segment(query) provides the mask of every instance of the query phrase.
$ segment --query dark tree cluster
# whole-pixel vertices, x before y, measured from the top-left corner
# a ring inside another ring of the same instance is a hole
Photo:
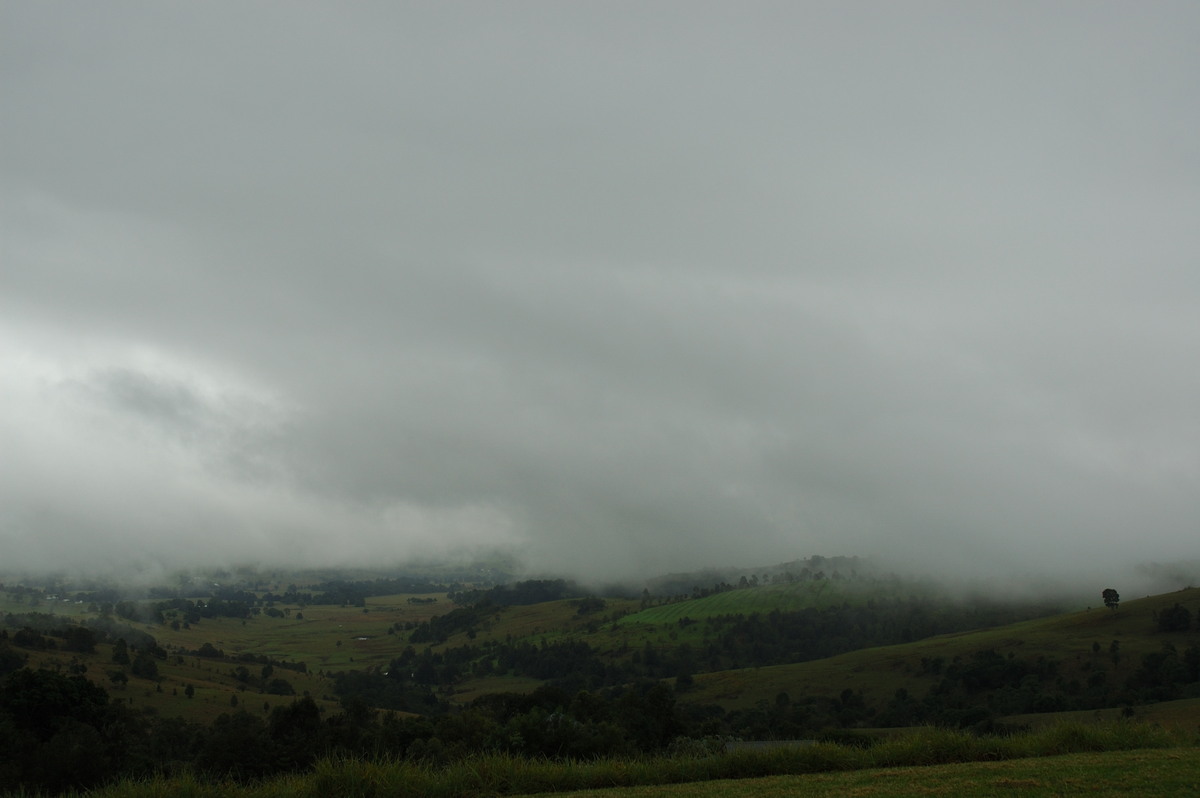
[[[1137,670],[1123,683],[1116,682],[1100,662],[1086,663],[1085,674],[1076,679],[1062,676],[1058,661],[1041,657],[1025,661],[1012,654],[1005,656],[989,649],[947,663],[940,658],[923,661],[923,673],[943,676],[921,701],[902,690],[872,722],[880,726],[907,726],[925,723],[956,726],[987,726],[997,717],[1011,714],[1087,710],[1176,699],[1200,693],[1200,646],[1192,646],[1180,653],[1171,643],[1164,643],[1160,650],[1144,655]],[[1119,649],[1113,645],[1108,653],[1116,660]],[[1104,650],[1098,644],[1092,649],[1097,658]]]
[[[497,607],[530,605],[572,598],[582,598],[588,594],[572,581],[561,579],[552,580],[531,580],[493,587],[487,590],[463,590],[451,592],[448,597],[457,604],[476,604],[485,602]]]
[[[392,578],[358,581],[332,580],[315,585],[310,592],[301,593],[293,586],[282,596],[267,594],[264,599],[290,603],[364,607],[367,597],[408,593],[422,594],[447,592],[450,588],[446,585],[420,578],[406,577]]]
[[[436,616],[414,627],[409,638],[410,642],[418,644],[429,643],[442,643],[454,634],[464,632],[470,633],[497,614],[497,608],[485,601],[471,606],[457,608],[445,614]]]
[[[411,646],[391,663],[386,673],[364,673],[359,687],[374,679],[396,683],[371,689],[389,696],[386,703],[368,699],[374,705],[397,709],[429,705],[428,690],[447,689],[471,676],[513,675],[534,678],[567,689],[600,689],[629,683],[641,679],[674,679],[685,690],[695,673],[807,661],[866,647],[897,643],[941,633],[1011,622],[1029,617],[1030,610],[981,603],[953,607],[915,600],[863,605],[847,604],[789,612],[713,617],[700,621],[681,619],[680,628],[704,624],[700,642],[660,646],[650,645],[617,655],[596,651],[584,639],[536,643],[491,641],[420,653]],[[409,642],[420,645],[437,645],[464,631],[470,639],[500,611],[487,602],[460,608],[413,627]]]
[[[1160,650],[1143,655],[1140,665],[1127,681],[1126,692],[1122,697],[1126,703],[1142,703],[1171,700],[1200,694],[1200,646],[1191,646],[1180,653],[1173,644],[1164,642]]]
[[[111,618],[95,618],[64,625],[64,619],[60,616],[42,613],[6,614],[0,622],[0,627],[30,631],[28,639],[36,640],[38,635],[42,638],[57,638],[57,641],[46,639],[42,641],[46,647],[88,653],[99,643],[109,643],[123,637],[131,646],[148,650],[158,649],[156,638],[146,632]]]
[[[0,688],[0,789],[7,791],[29,786],[57,791],[90,786],[103,780],[122,759],[128,742],[126,719],[109,705],[107,692],[83,677],[22,668],[9,674]]]
[[[1192,626],[1192,614],[1189,610],[1176,602],[1171,608],[1155,613],[1156,630],[1160,632],[1185,632],[1190,630]]]
[[[695,652],[697,667],[701,672],[801,662],[824,658],[862,648],[908,642],[944,633],[1005,624],[1027,619],[1037,614],[1035,610],[981,602],[952,606],[918,599],[855,605],[848,604],[786,612],[712,617],[704,621],[704,642]]]
[[[9,643],[8,636],[6,631],[0,631],[0,677],[24,667],[28,659],[28,655],[15,650]]]
[[[157,603],[154,608],[156,618],[160,622],[168,618],[179,617],[185,624],[197,624],[204,618],[227,617],[241,619],[250,617],[254,609],[257,599],[247,600],[229,600],[218,598],[212,598],[207,601],[200,599],[193,600],[181,598],[177,598]]]

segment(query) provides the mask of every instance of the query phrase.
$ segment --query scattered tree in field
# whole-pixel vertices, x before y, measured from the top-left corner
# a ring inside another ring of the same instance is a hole
[[[1102,591],[1102,598],[1106,607],[1114,610],[1118,607],[1120,599],[1119,593],[1114,588],[1107,588]]]
[[[204,642],[197,652],[197,656],[211,658],[219,658],[224,656],[223,650],[218,649],[209,642]]]
[[[139,651],[131,663],[130,668],[134,676],[147,679],[158,679],[158,674],[157,665],[153,658],[145,652]]]

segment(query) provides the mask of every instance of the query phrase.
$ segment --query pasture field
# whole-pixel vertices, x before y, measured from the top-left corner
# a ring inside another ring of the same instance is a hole
[[[307,674],[277,668],[275,676],[290,681],[298,695],[308,694],[330,709],[336,708],[328,675],[341,670],[384,667],[409,645],[408,632],[394,625],[421,622],[456,609],[444,594],[416,595],[402,594],[369,598],[365,607],[275,605],[286,617],[208,618],[177,631],[167,624],[132,624],[154,636],[171,656],[159,665],[161,685],[131,676],[126,686],[109,684],[108,673],[114,669],[111,646],[101,644],[94,655],[75,655],[61,651],[28,652],[30,666],[69,668],[74,658],[88,667],[88,675],[120,699],[162,714],[205,720],[232,708],[235,697],[242,708],[268,708],[292,698],[262,694],[232,677],[238,655],[264,656],[283,662],[305,662]],[[999,627],[939,636],[906,644],[860,650],[827,659],[795,664],[696,674],[693,686],[678,699],[686,704],[720,704],[728,710],[751,708],[784,692],[792,699],[836,695],[848,688],[861,692],[868,706],[883,706],[901,687],[918,697],[941,678],[925,668],[926,661],[949,663],[986,648],[1024,659],[1043,657],[1057,661],[1063,678],[1085,682],[1088,669],[1103,668],[1114,683],[1124,683],[1140,665],[1143,656],[1170,643],[1181,651],[1196,643],[1193,633],[1156,633],[1154,615],[1178,602],[1195,610],[1200,606],[1200,588],[1123,602],[1116,611],[1102,607]],[[849,600],[868,587],[830,579],[821,587],[812,581],[767,585],[639,610],[638,600],[608,599],[604,610],[579,616],[579,602],[568,600],[499,608],[476,624],[473,637],[463,630],[432,649],[497,642],[538,644],[568,639],[584,640],[602,655],[621,660],[648,645],[657,648],[703,642],[704,623],[680,625],[679,620],[811,606],[818,601]],[[452,701],[463,704],[486,692],[533,690],[538,682],[504,676],[469,680],[457,686]],[[35,606],[0,592],[0,612],[51,612],[76,621],[97,616],[80,603],[44,600]],[[1195,705],[1184,705],[1166,718],[1175,726],[1200,725]],[[209,659],[188,654],[206,643],[224,651],[229,660]],[[881,583],[865,594],[879,602],[888,585]],[[184,701],[181,693],[191,684],[195,697]]]
[[[149,625],[144,628],[159,639],[160,645],[196,650],[207,641],[230,656],[245,653],[267,656],[279,660],[305,662],[310,670],[330,671],[361,668],[371,665],[385,665],[407,645],[407,632],[388,633],[394,623],[421,622],[455,608],[442,594],[413,596],[413,598],[438,598],[437,604],[408,604],[406,595],[369,598],[366,608],[314,605],[302,607],[278,604],[276,608],[290,613],[286,618],[276,618],[260,615],[247,619],[217,618],[205,619],[188,629],[172,630],[169,626]]]
[[[578,599],[567,599],[530,605],[496,607],[494,614],[479,627],[473,641],[464,632],[453,636],[443,645],[462,645],[469,642],[477,645],[488,641],[505,642],[526,641],[534,643],[551,642],[567,639],[590,638],[610,626],[612,618],[636,610],[638,601],[626,599],[606,599],[606,609],[587,615],[578,615]]]
[[[721,798],[734,795],[802,796],[1049,795],[1154,796],[1195,795],[1200,781],[1200,753],[1196,737],[1173,734],[1142,724],[1119,723],[1102,726],[1065,725],[1009,737],[978,737],[962,732],[922,729],[863,748],[824,743],[799,748],[719,753],[698,750],[678,755],[567,761],[484,754],[436,765],[411,760],[334,758],[317,761],[310,771],[245,784],[229,781],[208,782],[189,775],[125,781],[87,793],[95,798],[136,798],[165,795],[276,798],[340,795],[452,798],[469,795],[591,796],[598,798],[636,798],[669,795]]]
[[[777,610],[784,612],[824,606],[856,598],[860,590],[852,587],[858,583],[827,580],[813,580],[735,589],[704,597],[673,602],[651,607],[621,618],[618,624],[622,626],[635,624],[674,625],[685,618],[697,621],[712,617],[766,613]]]
[[[100,643],[93,654],[78,654],[59,650],[27,651],[29,667],[65,670],[82,665],[88,677],[109,691],[112,700],[165,717],[178,717],[207,723],[221,714],[239,709],[268,714],[273,707],[292,703],[297,695],[309,695],[328,712],[340,711],[327,675],[336,671],[386,665],[408,645],[406,632],[387,633],[392,624],[423,621],[455,608],[443,594],[401,595],[368,598],[365,608],[316,605],[302,607],[276,604],[287,616],[279,619],[260,614],[247,619],[205,618],[187,628],[172,629],[169,624],[126,623],[149,634],[169,653],[166,660],[157,662],[159,683],[131,675],[124,685],[112,682],[108,674],[120,668],[112,661],[114,646]],[[307,673],[276,667],[271,678],[282,678],[292,685],[296,696],[268,694],[238,681],[232,673],[240,665],[258,677],[262,665],[234,661],[239,654],[261,655],[280,662],[306,663]],[[54,601],[17,602],[0,592],[0,613],[42,613],[58,615],[75,622],[100,616],[79,603]],[[226,659],[200,657],[183,652],[196,651],[207,642],[225,653]],[[438,598],[437,603],[409,603],[408,598]],[[187,698],[185,692],[190,685],[194,696]]]
[[[1028,798],[1058,798],[1062,796],[1088,796],[1092,798],[1145,798],[1200,795],[1200,753],[1195,748],[1082,754],[992,762],[974,762],[935,766],[895,768],[691,783],[535,794],[536,798],[740,798],[748,794],[765,798],[870,798],[927,798],[932,795],[959,796],[966,798],[1007,798],[1016,794]]]
[[[159,682],[131,676],[125,685],[113,684],[106,674],[119,668],[111,661],[113,646],[101,644],[93,655],[78,655],[55,651],[29,652],[28,667],[66,671],[75,662],[80,662],[87,668],[86,675],[108,691],[112,702],[125,704],[134,709],[145,709],[161,717],[181,717],[190,721],[210,722],[221,714],[241,709],[266,714],[275,707],[291,704],[296,697],[262,693],[256,688],[245,689],[231,674],[238,663],[185,656],[181,663],[174,654],[158,664]],[[303,674],[277,668],[275,675],[287,680],[299,696],[308,693],[329,712],[339,711],[339,704],[330,694],[330,682],[314,674]],[[193,698],[185,697],[188,685],[193,689]],[[257,673],[259,666],[251,664],[247,668]]]
[[[822,660],[793,664],[700,674],[694,676],[694,687],[680,699],[691,704],[719,703],[727,709],[750,708],[785,691],[792,698],[835,695],[847,688],[861,690],[868,705],[886,702],[900,687],[921,696],[941,677],[923,671],[923,660],[941,659],[945,664],[986,648],[1023,658],[1043,657],[1058,660],[1064,678],[1080,678],[1093,666],[1104,667],[1116,683],[1122,683],[1138,669],[1143,656],[1169,643],[1182,650],[1196,643],[1194,633],[1156,633],[1154,615],[1177,602],[1195,608],[1200,602],[1200,588],[1189,589],[1122,603],[1117,611],[1101,607],[993,628],[943,635],[905,644],[859,650]],[[1115,659],[1112,645],[1117,643]]]
[[[407,633],[388,634],[394,623],[421,622],[455,608],[443,594],[372,597],[365,608],[320,605],[304,606],[277,604],[275,608],[288,613],[286,617],[275,618],[262,614],[244,619],[220,617],[203,619],[187,628],[172,629],[169,625],[122,621],[155,637],[159,645],[171,652],[177,649],[198,650],[206,641],[232,657],[243,653],[268,656],[272,659],[306,663],[310,670],[337,670],[362,667],[366,664],[385,664],[407,645]],[[100,616],[75,603],[43,602],[37,606],[14,602],[0,593],[0,613],[19,613],[34,612],[61,615],[70,620],[79,621]],[[437,598],[437,604],[410,604],[407,598]]]
[[[88,611],[87,604],[67,599],[45,600],[15,600],[7,593],[0,591],[0,615],[10,613],[27,613],[36,612],[57,615],[73,619],[80,619],[88,617],[95,617],[95,613]]]
[[[1006,725],[1041,728],[1063,723],[1113,723],[1129,716],[1136,721],[1155,724],[1164,728],[1178,730],[1182,732],[1200,732],[1200,698],[1189,698],[1132,707],[1130,716],[1122,708],[1013,715],[1001,719]]]

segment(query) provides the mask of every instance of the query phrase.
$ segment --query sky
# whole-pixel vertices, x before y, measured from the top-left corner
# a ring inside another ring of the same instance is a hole
[[[249,563],[374,566],[511,551],[531,568],[571,575],[645,575],[708,566],[769,564],[817,554],[870,556],[941,572],[1051,579],[1068,572],[1104,586],[1136,565],[1200,560],[1200,5],[1193,2],[474,2],[12,2],[0,9],[0,569],[68,569],[85,573]]]

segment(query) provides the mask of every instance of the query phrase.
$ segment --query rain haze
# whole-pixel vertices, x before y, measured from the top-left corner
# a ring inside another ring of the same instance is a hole
[[[1200,8],[1192,2],[634,3],[3,3],[0,24],[0,568],[95,571],[249,563],[384,566],[425,559],[510,551],[535,570],[613,576],[778,562],[815,554],[878,557],[918,569],[986,576],[1072,574],[1101,586],[1139,564],[1193,562],[1200,554]]]

